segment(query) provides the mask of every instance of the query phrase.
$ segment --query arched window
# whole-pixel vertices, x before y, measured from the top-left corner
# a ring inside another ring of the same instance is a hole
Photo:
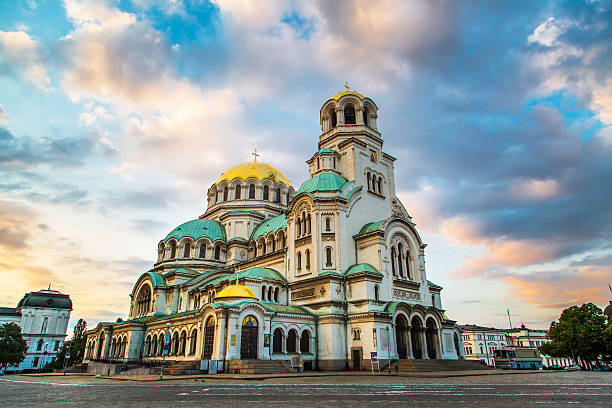
[[[48,320],[49,320],[48,317],[45,317],[43,320],[42,326],[41,329],[41,333],[43,333],[43,334],[47,332]]]
[[[271,240],[272,252],[275,252],[276,250],[276,240],[273,236]]]
[[[274,202],[276,203],[280,203],[281,199],[281,195],[280,188],[276,188],[274,194]]]
[[[368,171],[367,176],[367,187],[368,191],[371,191],[371,175]]]
[[[383,194],[382,187],[382,177],[379,177],[378,180],[378,193],[382,195]]]
[[[334,155],[333,160],[333,169],[337,168],[336,167],[336,158]]]
[[[380,300],[380,289],[378,285],[375,285],[374,288],[374,297],[376,301]]]
[[[241,192],[242,186],[240,185],[236,185],[235,188],[235,198],[236,200],[241,198]]]
[[[391,252],[391,262],[392,274],[393,276],[397,276],[395,265],[395,257],[396,259],[395,252],[395,247],[392,247]]]
[[[177,354],[179,349],[179,336],[178,331],[174,333],[172,340],[172,350],[170,354]]]
[[[301,256],[301,252],[298,252],[297,255],[297,269],[300,270],[301,270],[302,264]]]
[[[317,157],[317,170],[321,169],[320,168],[320,157]]]
[[[184,331],[183,331],[180,336],[180,349],[179,354],[180,354],[184,355],[186,351],[186,345],[187,333]]]
[[[330,247],[326,247],[325,251],[326,257],[326,267],[331,267],[332,265],[332,248]]]
[[[190,339],[190,349],[189,354],[193,355],[194,354],[196,353],[197,341],[197,329],[194,329],[191,334]]]
[[[407,251],[406,254],[406,260],[405,258],[406,266],[406,272],[407,278],[412,279],[411,274],[410,262],[411,260],[410,255],[410,251]]]
[[[223,201],[227,201],[228,199],[228,189],[226,186],[223,191]]]
[[[201,243],[199,248],[199,258],[200,258],[204,259],[206,256],[206,245],[205,243]]]
[[[144,284],[140,289],[136,298],[135,315],[139,317],[148,314],[150,310],[151,292],[151,288],[148,284]]]
[[[148,357],[150,352],[151,342],[151,337],[149,334],[146,338],[144,346],[143,355],[144,357]]]
[[[330,218],[326,218],[325,221],[325,230],[327,231],[331,231],[331,222]]]
[[[40,339],[37,344],[37,351],[41,351],[43,346],[43,339]]]
[[[307,330],[304,330],[301,337],[300,342],[300,352],[305,353],[311,352],[310,351],[310,334]]]
[[[337,126],[337,116],[335,111],[334,110],[331,114],[331,127],[334,128]]]
[[[273,336],[273,346],[272,344],[273,349],[273,353],[282,353],[282,348],[283,334],[281,329],[277,327],[274,331]]]
[[[294,354],[297,350],[297,334],[295,330],[291,329],[288,334],[287,339],[286,349],[288,353],[293,352]]]
[[[190,243],[185,243],[184,248],[184,252],[183,257],[185,258],[189,258],[191,254],[191,247]]]
[[[269,199],[269,188],[266,184],[263,189],[263,200],[268,201]]]
[[[158,343],[157,339],[157,335],[154,335],[152,339],[151,345],[152,349],[150,353],[151,356],[156,356],[157,354]]]
[[[398,247],[397,259],[399,272],[400,277],[404,277],[403,265],[401,257],[403,250],[402,244],[399,244]]]
[[[262,301],[265,301],[266,299],[267,292],[267,288],[264,284],[264,286],[262,286]]]
[[[301,219],[299,218],[298,217],[296,225],[297,227],[297,237],[300,237],[302,235],[301,232]]]
[[[364,107],[363,112],[363,119],[364,125],[368,126],[368,116],[369,112],[367,108],[368,107]]]
[[[170,258],[173,259],[176,257],[176,244],[173,240],[173,242],[171,242],[170,253]]]
[[[216,245],[214,255],[215,260],[220,260],[221,247]]]
[[[261,251],[262,255],[265,255],[267,252],[266,243],[264,238],[262,241],[261,239],[261,249],[262,247]]]
[[[268,299],[269,301],[273,301],[273,290],[274,288],[270,286],[268,289]]]
[[[310,269],[310,252],[308,248],[305,252],[305,257],[306,269]]]
[[[249,187],[249,199],[255,199],[255,186],[254,184],[250,184]]]
[[[356,124],[355,108],[353,106],[349,105],[344,108],[345,124]]]
[[[278,302],[279,296],[279,288],[277,287],[274,292],[274,302]]]
[[[307,234],[311,234],[311,216],[309,213],[306,219],[306,232]]]

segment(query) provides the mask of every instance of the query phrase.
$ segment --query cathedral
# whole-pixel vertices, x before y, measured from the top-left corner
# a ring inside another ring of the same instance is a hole
[[[378,108],[372,99],[347,88],[325,102],[320,110],[321,133],[315,153],[307,161],[309,178],[297,188],[277,169],[259,160],[238,164],[223,172],[208,190],[206,211],[197,218],[180,224],[157,243],[157,263],[137,279],[132,289],[128,320],[116,323],[101,322],[87,333],[86,361],[140,361],[161,360],[216,363],[237,360],[289,360],[298,356],[305,369],[337,370],[370,369],[371,359],[463,359],[459,327],[445,316],[441,298],[442,288],[426,278],[425,247],[411,217],[395,194],[394,165],[396,158],[383,151],[383,140],[377,126]]]

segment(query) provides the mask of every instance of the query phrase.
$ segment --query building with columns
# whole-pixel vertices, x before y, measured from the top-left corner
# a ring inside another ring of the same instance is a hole
[[[16,308],[0,307],[0,324],[15,323],[21,327],[22,335],[27,344],[27,350],[25,359],[17,367],[9,366],[6,371],[21,371],[31,369],[39,369],[55,359],[64,342],[72,308],[72,303],[69,296],[50,289],[26,293],[18,303]]]
[[[314,154],[306,160],[309,178],[297,188],[276,168],[257,160],[236,165],[221,174],[207,192],[207,209],[197,218],[180,224],[158,242],[156,264],[137,279],[130,295],[131,303],[128,320],[120,323],[101,323],[87,333],[86,360],[160,360],[162,356],[164,333],[169,322],[171,337],[169,359],[190,361],[211,360],[221,361],[263,359],[289,360],[293,356],[301,356],[307,367],[332,370],[369,368],[371,352],[397,359],[458,359],[464,355],[460,332],[454,322],[445,316],[441,296],[442,288],[427,279],[425,257],[425,246],[411,217],[395,194],[394,157],[383,150],[383,138],[377,127],[379,109],[373,100],[347,88],[326,101],[320,109],[321,132]]]

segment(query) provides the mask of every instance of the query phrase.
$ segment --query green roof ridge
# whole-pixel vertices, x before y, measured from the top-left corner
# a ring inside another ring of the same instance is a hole
[[[287,221],[286,216],[284,213],[274,217],[273,217],[263,222],[256,227],[253,231],[251,235],[250,239],[257,239],[262,236],[267,236],[270,232],[275,233],[280,229],[287,229]]]
[[[383,274],[370,264],[366,263],[360,263],[349,267],[345,273],[345,276],[349,276],[357,274],[364,273],[379,276],[383,276]]]
[[[344,186],[350,181],[334,173],[321,173],[305,181],[300,187],[296,193],[296,195],[303,193],[321,192],[330,191],[342,191]]]
[[[164,242],[172,238],[179,240],[185,237],[190,237],[195,240],[201,237],[207,237],[212,241],[221,240],[226,241],[226,234],[224,226],[220,223],[214,220],[203,218],[201,219],[196,219],[188,221],[180,225],[171,231],[164,239]]]

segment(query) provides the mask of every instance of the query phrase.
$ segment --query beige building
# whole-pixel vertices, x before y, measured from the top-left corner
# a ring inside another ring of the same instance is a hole
[[[456,359],[464,353],[455,322],[445,317],[441,297],[442,288],[428,280],[425,261],[425,248],[414,222],[395,193],[394,158],[383,150],[383,140],[377,126],[378,108],[374,101],[347,88],[324,103],[320,111],[321,132],[314,154],[306,160],[309,178],[296,190],[282,172],[258,160],[237,165],[222,173],[207,192],[207,208],[199,218],[180,224],[158,242],[156,264],[136,280],[132,293],[129,320],[119,323],[101,323],[87,334],[87,360],[161,360],[166,327],[170,325],[170,359],[191,361],[284,360],[297,356],[302,357],[306,367],[326,369],[369,368],[370,353],[402,359]]]
[[[465,351],[465,358],[468,360],[474,360],[479,361],[490,366],[494,366],[494,351],[502,349],[508,345],[507,335],[504,330],[488,327],[473,325],[461,325],[463,344]]]
[[[523,325],[520,326],[522,327],[506,330],[508,342],[510,346],[521,348],[538,348],[545,343],[551,341],[546,338],[547,330],[531,329],[527,328]],[[539,353],[542,358],[542,363],[544,367],[558,366],[565,367],[573,365],[571,358],[560,358],[552,357]]]

